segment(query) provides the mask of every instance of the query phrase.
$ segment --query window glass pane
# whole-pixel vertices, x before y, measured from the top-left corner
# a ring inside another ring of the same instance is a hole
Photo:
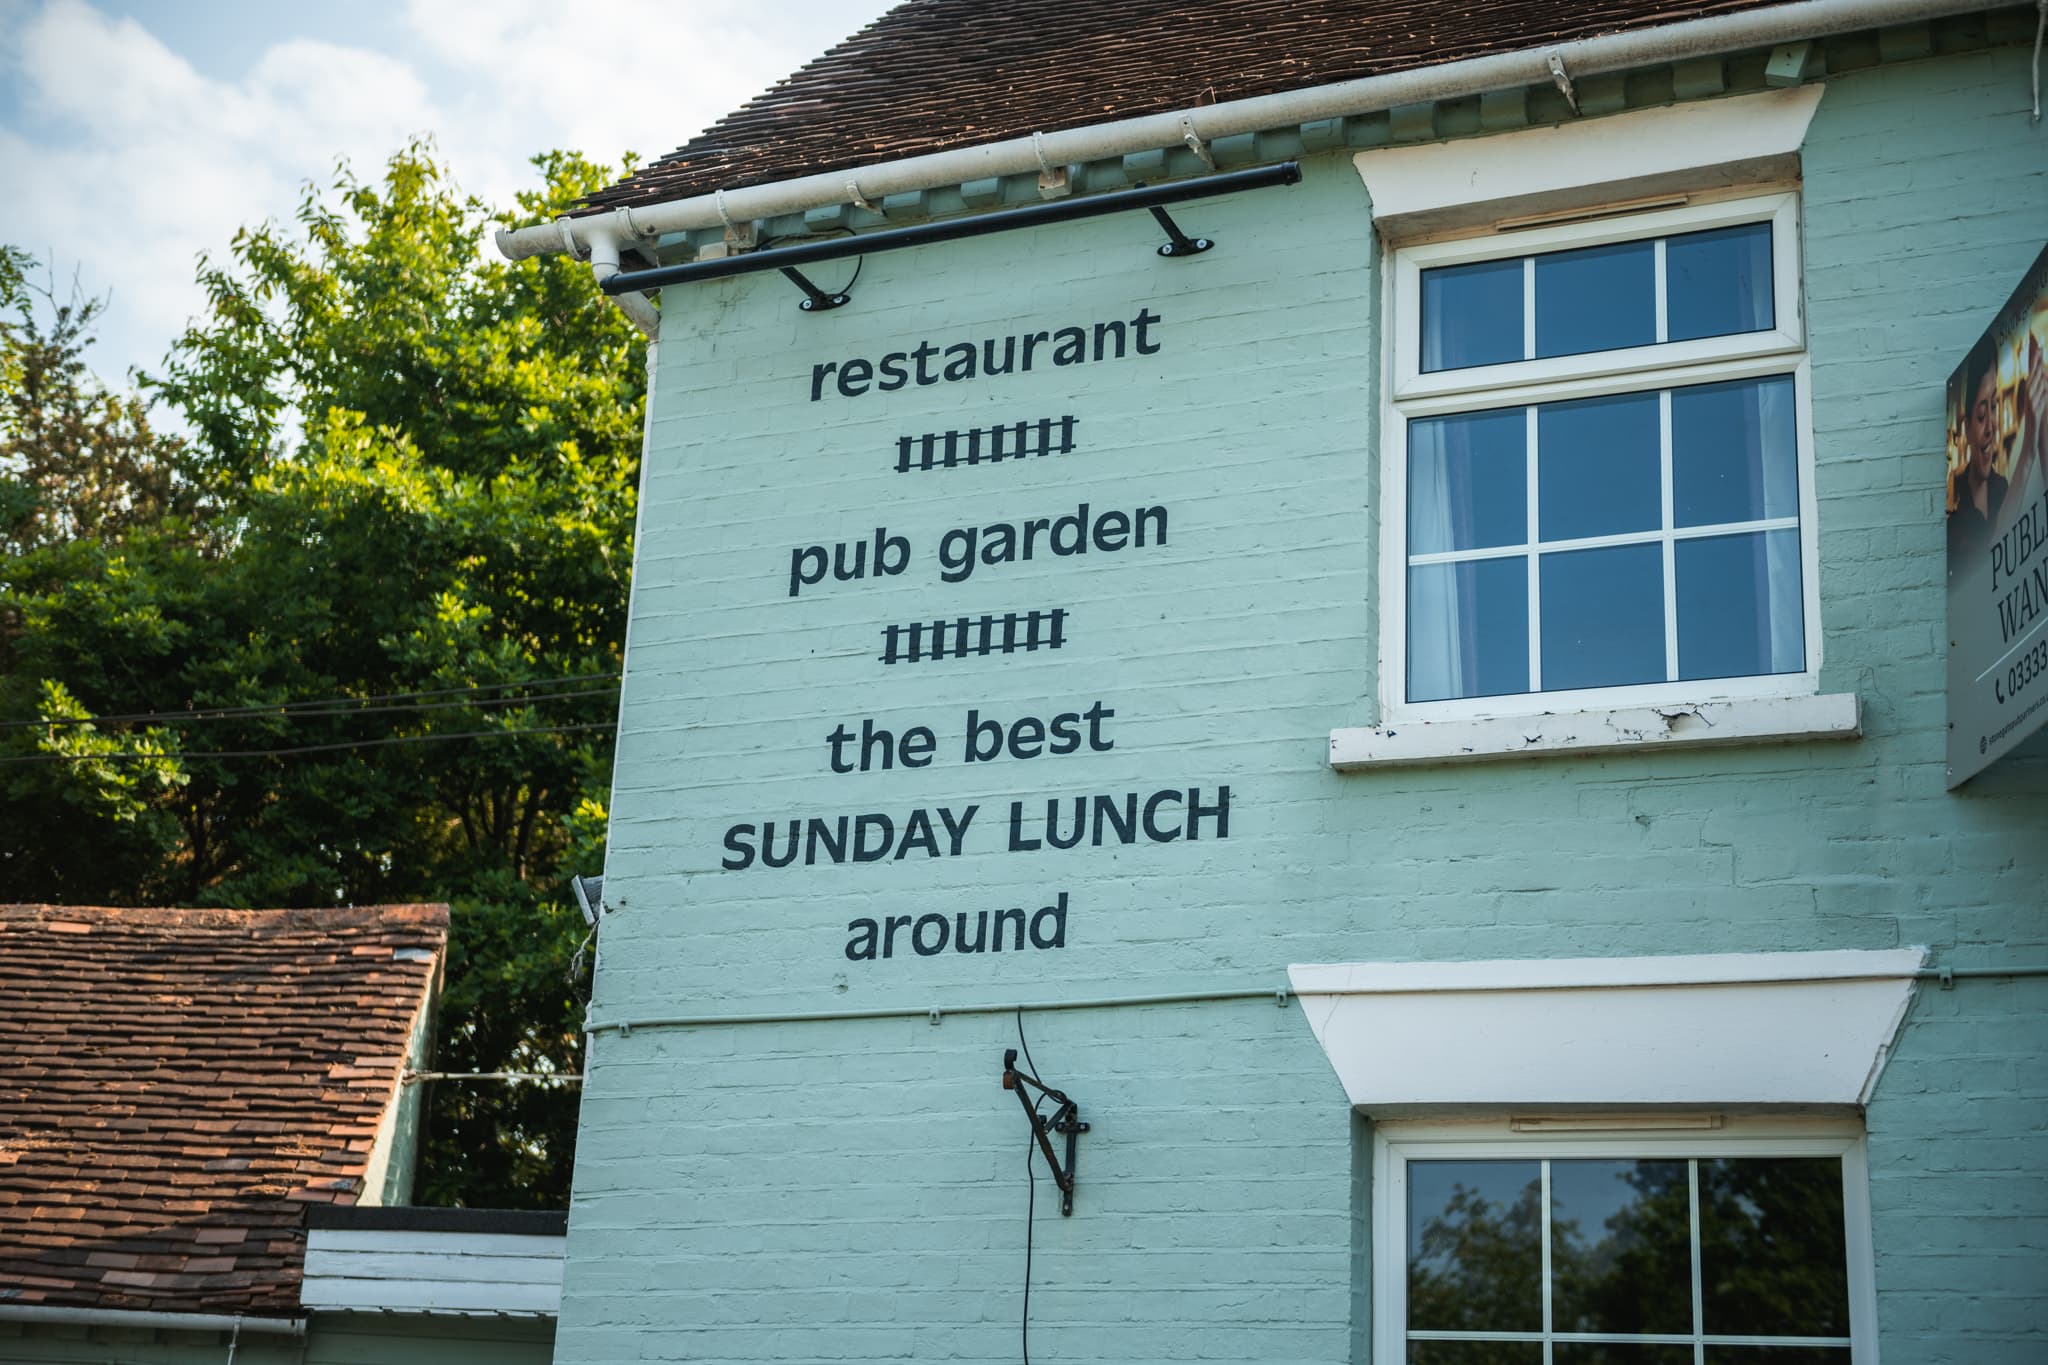
[[[1409,571],[1408,634],[1408,698],[1413,702],[1528,692],[1527,559],[1518,555],[1509,558],[1414,566]]]
[[[1705,1365],[1850,1365],[1850,1347],[1792,1346],[1773,1346],[1769,1347],[1706,1345],[1705,1350]]]
[[[1775,325],[1772,286],[1772,225],[1764,222],[1679,235],[1666,239],[1667,337],[1674,341],[1766,330]]]
[[[1421,371],[1431,372],[1524,359],[1523,262],[1517,258],[1421,271]]]
[[[1474,364],[1500,364],[1505,360],[1522,360],[1522,257],[1511,260],[1483,260],[1469,266],[1443,266],[1421,272],[1421,367],[1427,376],[1435,370],[1460,370]]]
[[[1679,677],[1688,679],[1748,676],[1801,671],[1804,667],[1803,605],[1799,537],[1793,529],[1772,532],[1681,540],[1675,545]]]
[[[1552,1365],[1693,1365],[1693,1352],[1691,1346],[1639,1343],[1559,1343],[1553,1345]]]
[[[1662,523],[1659,397],[1655,392],[1541,405],[1538,409],[1539,534],[1544,541],[1659,529]]]
[[[1407,1365],[1543,1365],[1543,1346],[1535,1342],[1410,1341],[1408,1349]]]
[[[1798,486],[1794,388],[1791,376],[1677,388],[1672,391],[1673,482],[1674,518],[1677,526],[1697,526],[1798,515]]]
[[[1535,258],[1536,308],[1536,355],[1544,358],[1655,343],[1654,242],[1644,241],[1545,254]]]
[[[1541,1329],[1540,1163],[1533,1161],[1417,1161],[1408,1164],[1408,1329],[1413,1330],[1491,1331],[1536,1331]]]
[[[1540,558],[1542,689],[1554,691],[1665,680],[1662,555],[1660,545],[1648,544],[1547,554]]]
[[[1409,425],[1409,554],[1420,554],[1524,543],[1527,533],[1526,417],[1523,409],[1516,408],[1413,421]]]
[[[1701,1159],[1699,1169],[1704,1330],[1712,1336],[1846,1336],[1850,1333],[1841,1163],[1833,1158]]]
[[[1567,1333],[1690,1334],[1692,1330],[1690,1194],[1686,1161],[1556,1160],[1551,1163],[1553,1328]]]

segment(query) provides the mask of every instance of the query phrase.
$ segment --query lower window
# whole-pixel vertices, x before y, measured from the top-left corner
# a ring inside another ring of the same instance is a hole
[[[1380,1157],[1379,1360],[1417,1365],[1852,1365],[1860,1335],[1856,1266],[1869,1264],[1857,1229],[1867,1228],[1859,1143],[1838,1137],[1602,1136],[1578,1140],[1552,1132],[1518,1134],[1502,1124],[1489,1134],[1382,1136]]]

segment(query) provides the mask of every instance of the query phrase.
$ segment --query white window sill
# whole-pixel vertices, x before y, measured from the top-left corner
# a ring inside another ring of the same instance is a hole
[[[1340,771],[1407,765],[1496,760],[1531,754],[1557,754],[1857,738],[1861,734],[1858,696],[1846,693],[1545,712],[1525,716],[1398,721],[1374,727],[1335,729],[1330,734],[1330,767]]]

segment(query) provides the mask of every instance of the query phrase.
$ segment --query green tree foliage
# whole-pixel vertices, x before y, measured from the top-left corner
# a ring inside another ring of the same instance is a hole
[[[183,443],[152,431],[143,399],[106,390],[87,373],[83,354],[105,302],[73,293],[60,303],[53,290],[33,284],[33,263],[17,249],[0,246],[0,553],[10,557],[86,535],[117,536],[132,527],[195,514],[199,505],[193,489],[179,477],[185,454]]]
[[[347,172],[302,200],[294,225],[244,229],[226,260],[201,263],[209,304],[147,386],[191,434],[174,442],[150,434],[143,398],[101,394],[75,362],[97,307],[74,304],[40,324],[25,292],[27,262],[11,253],[4,348],[9,478],[40,468],[23,450],[60,449],[68,467],[125,468],[120,495],[55,500],[49,480],[28,479],[37,502],[9,524],[0,594],[0,879],[10,898],[273,907],[448,899],[455,918],[435,1062],[442,1071],[578,1072],[581,982],[569,970],[584,931],[563,879],[601,864],[615,675],[623,641],[644,380],[638,337],[571,260],[501,261],[485,248],[486,209],[456,192],[426,146],[412,146],[369,183]],[[421,1198],[480,1206],[558,1205],[566,1199],[577,1095],[571,1086],[434,1083]],[[550,217],[616,173],[567,154],[548,155],[516,218]],[[32,392],[14,377],[30,362],[51,378]],[[324,698],[393,699],[311,709],[286,705]],[[80,724],[81,718],[141,715],[147,722]],[[162,713],[235,711],[202,722]]]

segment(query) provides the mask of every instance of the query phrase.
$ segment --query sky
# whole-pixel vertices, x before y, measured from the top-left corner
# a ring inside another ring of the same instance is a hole
[[[236,228],[268,219],[288,222],[307,182],[329,183],[341,158],[371,179],[391,153],[419,134],[431,135],[461,188],[495,205],[534,181],[527,159],[545,148],[571,148],[613,165],[630,149],[652,160],[888,9],[888,0],[756,0],[743,6],[695,0],[613,0],[602,6],[535,0],[0,0],[0,238],[53,266],[60,293],[72,283],[110,300],[90,364],[111,383],[136,367],[152,369],[204,300],[192,280],[201,253],[223,259]]]

